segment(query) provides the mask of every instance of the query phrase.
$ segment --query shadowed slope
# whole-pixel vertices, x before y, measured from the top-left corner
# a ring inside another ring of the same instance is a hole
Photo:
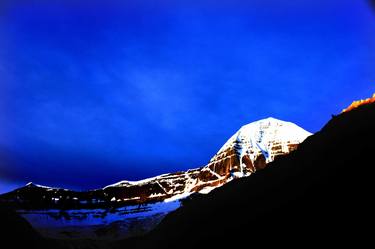
[[[374,163],[373,159],[375,134],[375,104],[369,104],[335,117],[320,131],[303,142],[297,151],[275,161],[265,169],[250,177],[234,181],[206,196],[195,197],[185,203],[184,207],[171,214],[150,234],[142,238],[124,241],[120,248],[174,248],[202,246],[221,247],[224,243],[253,245],[275,243],[282,245],[334,245],[354,243],[358,246],[370,238],[368,226],[372,224],[373,210],[372,200],[374,185],[373,176],[371,170]]]
[[[0,207],[0,228],[1,248],[37,248],[46,248],[46,241],[36,232],[33,229],[29,223],[14,212],[6,208]]]

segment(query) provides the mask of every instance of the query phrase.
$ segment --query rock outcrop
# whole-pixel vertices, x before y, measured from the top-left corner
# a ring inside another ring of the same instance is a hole
[[[373,103],[375,102],[375,92],[371,98],[370,98],[354,101],[345,109],[341,112],[347,112],[357,108],[360,106]]]

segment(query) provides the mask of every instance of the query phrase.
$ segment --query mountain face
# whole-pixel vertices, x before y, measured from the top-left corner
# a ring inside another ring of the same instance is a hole
[[[157,177],[135,182],[123,181],[106,187],[105,190],[118,191],[121,195],[129,191],[122,191],[121,188],[125,188],[129,189],[133,188],[137,189],[146,185],[144,197],[140,198],[140,194],[135,192],[132,196],[129,192],[122,200],[136,199],[137,198],[146,200],[151,197],[156,197],[160,199],[167,198],[180,198],[196,192],[203,193],[207,193],[213,189],[239,177],[247,176],[259,169],[263,169],[266,165],[277,157],[287,154],[296,149],[299,144],[312,134],[292,123],[279,120],[272,118],[267,118],[244,126],[229,139],[209,162],[206,166],[200,168],[178,173],[161,175]]]
[[[206,167],[220,176],[225,176],[231,173],[236,176],[247,176],[259,169],[265,168],[266,164],[273,161],[277,157],[287,154],[296,149],[298,145],[312,134],[304,130],[293,123],[281,121],[273,118],[268,118],[244,126],[231,137],[222,147],[219,151],[210,161]]]
[[[221,248],[228,244],[234,248],[241,248],[245,245],[262,248],[274,246],[287,248],[322,247],[343,247],[348,246],[361,247],[373,242],[372,230],[368,229],[373,223],[374,204],[372,199],[374,187],[373,172],[374,159],[373,158],[375,134],[375,103],[365,105],[333,117],[320,131],[306,139],[295,151],[270,163],[266,168],[249,177],[238,179],[214,190],[206,196],[192,196],[187,199],[182,207],[171,213],[150,233],[142,237],[124,241],[119,244],[119,248],[192,248],[198,247]]]
[[[83,192],[47,187],[30,183],[24,187],[0,196],[0,202],[6,203],[15,209],[44,235],[57,238],[68,237],[112,239],[124,238],[141,234],[154,228],[164,217],[168,213],[179,207],[180,199],[185,198],[193,193],[206,193],[237,178],[248,176],[258,170],[262,169],[276,158],[294,151],[300,143],[306,139],[311,134],[294,124],[271,118],[267,118],[244,126],[228,140],[206,166],[184,172],[171,173],[139,181],[122,181],[97,190]]]

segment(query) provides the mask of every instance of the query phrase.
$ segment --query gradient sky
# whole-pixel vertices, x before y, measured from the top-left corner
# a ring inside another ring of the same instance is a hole
[[[1,0],[0,8],[0,193],[29,181],[47,185],[84,189],[100,187],[124,179],[135,180],[163,173],[203,166],[229,137],[244,124],[270,116],[293,122],[312,132],[318,131],[330,118],[332,114],[337,114],[353,100],[371,96],[375,89],[375,14],[366,0],[303,0],[287,1],[265,0],[243,1],[230,0],[216,1],[172,0],[100,1],[39,0]]]

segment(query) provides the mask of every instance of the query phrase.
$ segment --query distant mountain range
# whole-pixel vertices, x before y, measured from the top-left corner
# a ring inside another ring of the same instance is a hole
[[[171,173],[139,181],[122,181],[97,190],[82,192],[50,187],[29,183],[26,186],[0,196],[0,202],[9,204],[24,217],[39,231],[45,236],[59,238],[100,238],[105,239],[122,238],[141,234],[154,228],[168,212],[172,211],[180,206],[180,200],[194,193],[207,194],[212,190],[225,184],[235,179],[250,175],[263,168],[278,157],[285,155],[293,151],[311,134],[294,124],[272,118],[267,118],[244,126],[235,133],[222,147],[206,166],[184,172]]]

